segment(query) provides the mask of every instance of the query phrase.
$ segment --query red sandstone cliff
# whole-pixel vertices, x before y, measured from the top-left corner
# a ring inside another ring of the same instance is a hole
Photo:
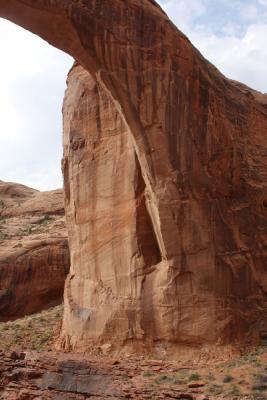
[[[69,268],[69,255],[67,235],[64,218],[63,197],[62,189],[49,192],[40,192],[19,184],[0,182],[0,321],[12,319],[44,309],[62,302],[65,278]]]
[[[175,349],[183,345],[224,343],[256,338],[267,329],[266,305],[267,231],[267,178],[266,174],[267,134],[266,96],[225,78],[217,69],[205,60],[182,33],[178,31],[154,1],[128,0],[75,1],[47,0],[0,0],[0,15],[13,21],[36,33],[57,47],[72,54],[88,72],[77,66],[71,73],[64,108],[64,168],[67,222],[70,235],[71,269],[65,294],[65,312],[61,342],[64,347],[83,349],[96,344],[161,346],[166,349],[172,343]]]

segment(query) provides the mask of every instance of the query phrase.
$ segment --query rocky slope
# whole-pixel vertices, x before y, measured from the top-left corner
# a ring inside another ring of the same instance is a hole
[[[179,349],[184,345],[219,344],[234,343],[247,340],[257,342],[267,331],[266,273],[267,263],[267,119],[266,96],[225,78],[218,70],[204,59],[183,34],[179,32],[153,0],[94,0],[88,1],[34,0],[0,0],[0,15],[13,21],[38,34],[55,46],[73,55],[86,70],[77,67],[71,72],[64,108],[64,159],[65,191],[72,266],[65,292],[65,312],[60,345],[65,348],[87,349],[97,344],[129,349],[157,348],[160,352]]]
[[[65,278],[69,270],[69,253],[67,235],[64,216],[63,197],[62,189],[49,192],[40,192],[22,185],[0,181],[0,321],[17,318],[43,309],[62,302]]]
[[[97,400],[116,399],[131,399],[140,400],[149,399],[162,400],[166,399],[197,400],[266,400],[267,386],[266,362],[267,358],[266,348],[262,348],[256,353],[251,353],[246,356],[234,357],[231,362],[216,362],[208,363],[204,357],[197,357],[187,362],[182,360],[171,362],[167,360],[136,358],[128,356],[127,358],[114,358],[107,355],[98,356],[91,356],[78,354],[54,353],[50,351],[43,352],[14,350],[10,351],[0,351],[0,399],[7,400],[28,399],[26,400],[49,399],[67,400],[74,399],[80,400],[93,399]],[[48,310],[46,318],[36,316],[36,321],[33,322],[33,329],[43,324],[42,320],[47,320],[48,314],[54,311]]]

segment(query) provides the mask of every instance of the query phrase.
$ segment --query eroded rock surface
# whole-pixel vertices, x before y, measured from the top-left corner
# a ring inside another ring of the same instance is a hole
[[[9,400],[25,399],[66,400],[74,399],[78,400],[93,399],[105,400],[110,399],[133,399],[137,400],[150,399],[158,400],[163,399],[201,400],[208,397],[204,396],[206,388],[188,388],[186,384],[178,382],[170,383],[166,374],[176,374],[182,369],[169,363],[155,360],[136,362],[136,360],[118,360],[107,357],[99,359],[97,357],[85,358],[75,355],[71,356],[60,353],[53,354],[49,353],[23,352],[15,352],[5,353],[0,351],[0,399]],[[157,385],[148,385],[147,375],[158,379]],[[166,379],[161,379],[164,375]]]
[[[64,215],[63,196],[62,189],[48,192],[40,192],[22,185],[0,181],[0,321],[17,318],[44,309],[62,302],[65,278],[69,270],[69,254],[67,234]]]
[[[59,0],[0,0],[0,15],[13,21],[36,33],[57,47],[72,54],[90,75],[77,66],[70,74],[69,87],[64,106],[64,159],[65,191],[72,265],[65,294],[65,312],[61,341],[63,348],[86,349],[96,344],[119,346],[145,345],[146,349],[158,343],[164,350],[170,342],[177,348],[183,344],[223,343],[257,339],[261,333],[267,331],[266,305],[267,231],[267,119],[266,96],[227,79],[213,66],[205,60],[182,33],[178,31],[154,1],[140,0],[63,1]]]

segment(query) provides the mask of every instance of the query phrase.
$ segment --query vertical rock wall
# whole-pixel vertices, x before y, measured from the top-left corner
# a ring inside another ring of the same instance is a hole
[[[65,181],[67,220],[69,228],[69,239],[73,250],[71,261],[73,268],[66,284],[65,299],[66,306],[64,328],[72,330],[65,335],[73,337],[79,342],[90,342],[101,336],[109,341],[114,336],[115,330],[118,342],[125,340],[129,334],[143,336],[142,322],[135,317],[136,307],[140,307],[139,301],[145,276],[161,259],[158,246],[146,204],[145,186],[140,167],[129,132],[110,99],[96,81],[81,66],[76,65],[69,74],[67,91],[63,109],[64,117],[64,152],[63,169]]]

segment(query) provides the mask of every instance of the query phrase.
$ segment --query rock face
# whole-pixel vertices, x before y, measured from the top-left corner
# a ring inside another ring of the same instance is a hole
[[[64,217],[63,198],[62,189],[49,192],[40,192],[18,184],[0,182],[0,321],[17,318],[44,309],[62,302],[65,278],[69,270],[69,255],[67,235]]]
[[[10,353],[0,351],[0,371],[1,375],[0,388],[0,400],[9,400],[25,399],[30,400],[38,399],[53,400],[57,399],[64,400],[84,400],[88,399],[99,400],[104,400],[108,399],[119,400],[123,398],[138,400],[151,399],[160,400],[164,399],[201,400],[206,398],[203,394],[208,388],[189,388],[183,383],[176,379],[175,383],[169,381],[174,380],[174,372],[179,373],[181,366],[165,362],[154,360],[139,362],[135,360],[115,360],[109,357],[103,357],[85,358],[78,354],[73,355],[49,352],[45,353],[14,351]],[[150,385],[145,374],[149,374],[153,374],[153,379],[157,381],[157,385]],[[167,380],[162,379],[163,375]]]
[[[144,345],[148,348],[157,344],[165,348],[169,343],[174,346],[225,343],[257,338],[267,330],[266,298],[267,288],[267,117],[266,96],[228,79],[202,57],[185,36],[175,28],[154,0],[73,1],[49,0],[0,0],[0,15],[13,21],[38,34],[55,46],[73,55],[83,67],[75,66],[69,77],[69,86],[64,105],[64,159],[63,163],[68,230],[70,234],[71,270],[65,292],[65,312],[60,346],[76,349],[85,349],[96,344],[119,346]]]

